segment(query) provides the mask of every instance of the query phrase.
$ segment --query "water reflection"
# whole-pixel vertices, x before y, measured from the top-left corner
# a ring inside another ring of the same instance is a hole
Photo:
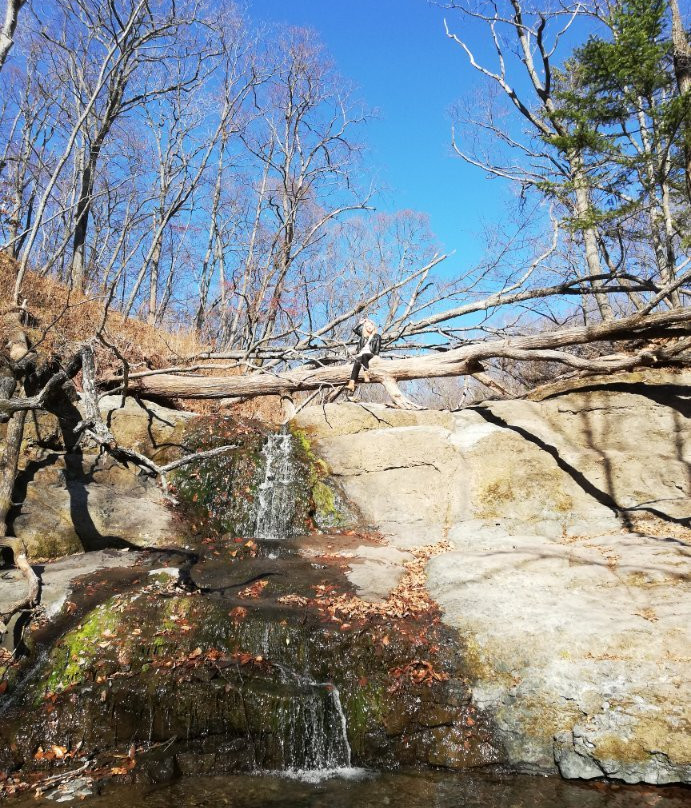
[[[251,775],[209,778],[190,778],[163,785],[110,785],[98,796],[77,798],[78,804],[95,808],[115,808],[144,804],[149,808],[295,808],[380,808],[385,805],[400,808],[644,808],[651,805],[660,808],[679,808],[691,805],[691,790],[677,787],[628,786],[568,781],[550,778],[481,773],[459,775],[429,772],[361,773],[355,779],[350,769],[350,776],[312,782],[272,775]],[[33,799],[25,805],[55,805],[45,798]],[[54,800],[69,797],[64,793],[52,795]]]

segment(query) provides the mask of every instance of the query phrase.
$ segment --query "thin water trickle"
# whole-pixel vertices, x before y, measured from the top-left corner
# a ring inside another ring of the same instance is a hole
[[[290,534],[291,526],[295,511],[295,467],[293,462],[292,437],[287,431],[269,435],[262,450],[265,469],[264,478],[259,487],[259,492],[256,517],[255,537],[262,539],[278,540]]]
[[[332,685],[331,693],[333,701],[341,723],[342,737],[346,754],[346,760],[345,767],[349,769],[351,768],[352,760],[352,751],[348,740],[347,731],[347,720],[341,703],[339,689]]]

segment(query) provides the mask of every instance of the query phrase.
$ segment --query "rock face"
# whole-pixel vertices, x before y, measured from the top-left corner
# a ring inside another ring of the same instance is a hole
[[[306,409],[297,418],[352,501],[390,540],[377,557],[363,556],[349,576],[365,597],[383,597],[396,582],[407,548],[447,538],[454,549],[429,561],[427,587],[464,643],[476,707],[492,714],[510,762],[522,770],[586,778],[605,775],[631,782],[691,782],[691,721],[688,680],[691,597],[688,589],[691,503],[690,375],[647,371],[545,391],[537,400],[492,402],[455,413],[395,411],[373,405],[348,404]]]
[[[78,403],[72,406],[65,403],[59,417],[46,412],[28,421],[24,442],[24,467],[20,469],[14,499],[21,504],[10,514],[10,528],[15,536],[25,541],[31,559],[44,559],[108,547],[118,548],[173,545],[183,541],[178,527],[157,486],[134,468],[128,468],[76,446],[71,428],[82,417]],[[193,414],[170,410],[151,403],[141,404],[129,399],[122,408],[120,397],[107,396],[100,401],[102,417],[120,443],[164,464],[183,448],[184,434]]]
[[[32,558],[49,558],[108,547],[128,547],[165,546],[179,542],[178,531],[171,510],[167,507],[159,490],[152,481],[107,459],[70,454],[51,457],[48,465],[35,471],[26,485],[26,495],[11,524],[14,535],[24,540]]]

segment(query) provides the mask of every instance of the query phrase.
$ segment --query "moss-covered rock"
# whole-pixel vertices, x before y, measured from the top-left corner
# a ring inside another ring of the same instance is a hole
[[[267,428],[259,422],[219,415],[199,418],[190,423],[183,440],[189,451],[203,451],[227,445],[234,446],[232,450],[179,468],[171,477],[171,489],[178,500],[181,517],[196,531],[202,531],[210,535],[252,536],[256,515],[257,488],[262,478],[262,448],[267,435]]]
[[[355,521],[353,510],[330,475],[328,464],[314,452],[308,433],[293,424],[291,430],[296,448],[296,457],[306,471],[306,504],[308,515],[312,518],[315,525],[320,529],[341,528],[352,525]]]
[[[15,692],[16,703],[0,728],[0,766],[45,765],[32,759],[39,745],[111,751],[122,745],[168,742],[178,770],[195,766],[215,773],[253,768],[309,767],[347,764],[378,765],[429,763],[456,768],[479,764],[477,750],[491,747],[491,736],[484,721],[468,711],[469,693],[458,698],[456,685],[446,683],[460,662],[449,637],[430,620],[369,621],[352,626],[330,618],[328,609],[309,597],[316,591],[331,592],[338,588],[338,576],[327,578],[304,559],[294,556],[276,562],[260,588],[228,597],[176,593],[169,582],[150,577],[133,592],[112,597],[92,611],[58,641],[28,681]],[[414,672],[433,665],[444,674],[425,682],[416,680]],[[259,559],[232,557],[228,563],[247,566],[250,581]],[[286,576],[290,578],[292,593],[302,592],[304,601],[285,603]],[[235,545],[229,541],[214,545],[223,556]],[[496,748],[482,760],[499,760]],[[434,662],[419,662],[422,653]]]

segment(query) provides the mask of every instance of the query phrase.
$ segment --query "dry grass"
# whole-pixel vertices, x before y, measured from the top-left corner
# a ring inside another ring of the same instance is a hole
[[[92,338],[103,321],[104,299],[96,297],[89,297],[70,289],[51,277],[42,277],[28,271],[22,289],[30,319],[28,333],[32,343],[42,355],[66,355],[80,343]],[[108,340],[113,343],[132,366],[155,368],[164,367],[179,356],[191,355],[208,348],[199,343],[192,332],[181,330],[174,333],[151,326],[135,318],[125,318],[116,312],[109,311],[106,318],[105,333]],[[16,274],[16,263],[5,254],[0,253],[0,306],[9,306]],[[99,353],[99,367],[102,373],[119,368],[119,363],[114,353],[100,348]]]
[[[27,333],[31,343],[43,358],[71,356],[79,344],[92,339],[103,321],[105,300],[100,297],[89,297],[70,289],[52,277],[42,277],[29,271],[24,279],[23,292],[29,317]],[[134,317],[125,318],[116,311],[109,310],[106,317],[104,336],[128,362],[132,371],[164,368],[171,365],[182,364],[181,360],[209,350],[211,346],[201,343],[192,330],[181,327],[173,331],[164,327],[154,327]],[[280,398],[273,396],[224,407],[215,401],[193,402],[171,402],[174,406],[206,414],[217,413],[220,407],[236,414],[274,422],[280,421]],[[17,266],[14,260],[0,251],[0,310],[11,305]],[[99,376],[103,378],[121,371],[122,365],[115,351],[95,342]],[[238,375],[241,371],[238,367],[225,370],[212,369],[198,371],[204,375]],[[0,347],[8,340],[0,317]]]

